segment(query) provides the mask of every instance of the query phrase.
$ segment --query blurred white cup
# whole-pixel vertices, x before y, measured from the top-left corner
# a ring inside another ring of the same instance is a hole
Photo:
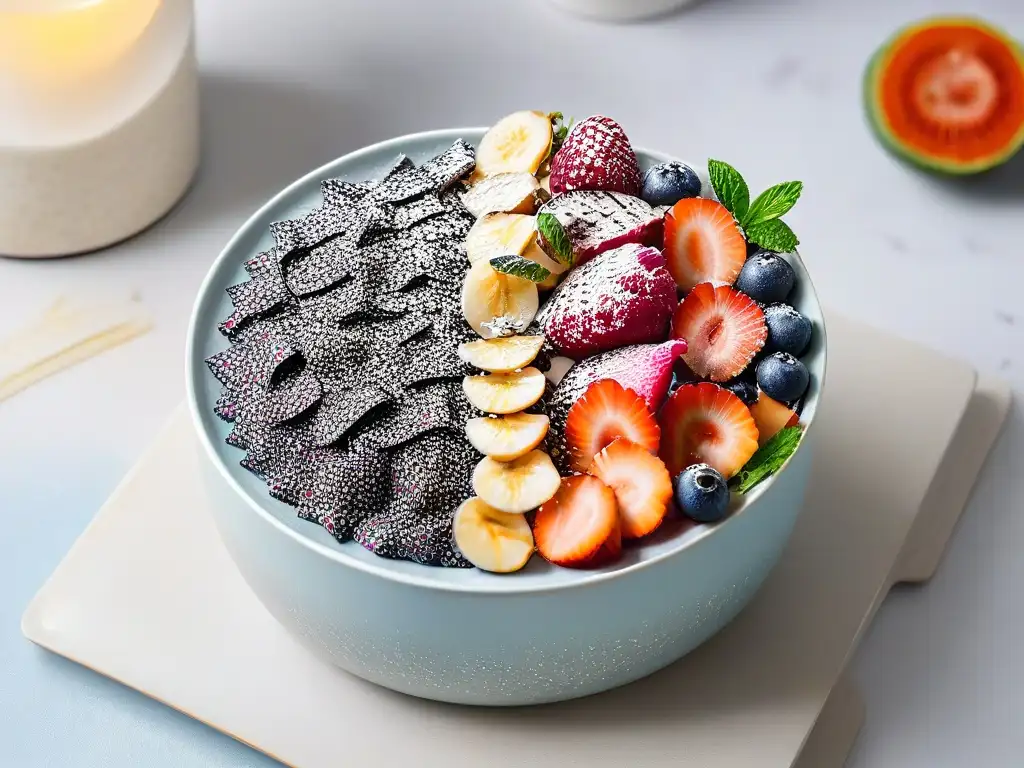
[[[611,21],[631,21],[665,14],[699,2],[699,0],[550,0],[557,6],[571,13],[596,19]]]

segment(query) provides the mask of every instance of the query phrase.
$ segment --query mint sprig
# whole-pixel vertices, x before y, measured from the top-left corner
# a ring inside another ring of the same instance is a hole
[[[568,122],[565,121],[564,116],[562,112],[553,112],[548,115],[552,125],[553,138],[549,158],[554,156],[564,141],[572,127],[574,122],[573,118],[569,118]]]
[[[803,183],[798,181],[790,181],[781,183],[769,188],[755,199],[744,218],[744,225],[748,227],[771,220],[777,220],[794,206],[802,193]]]
[[[570,268],[575,264],[575,257],[571,243],[561,223],[554,214],[544,212],[537,215],[537,229],[553,253],[554,257],[561,263]]]
[[[774,219],[755,224],[747,228],[746,232],[748,239],[767,250],[782,253],[791,253],[799,243],[795,234],[787,224],[780,219]]]
[[[712,186],[720,202],[740,221],[746,216],[750,206],[750,195],[748,185],[736,169],[724,162],[711,159],[708,163],[709,174]]]
[[[744,467],[729,482],[733,490],[739,493],[746,493],[779,470],[796,450],[803,436],[803,427],[798,425],[782,429],[754,454]]]
[[[543,282],[551,275],[550,271],[536,262],[519,255],[512,254],[491,258],[489,264],[498,272],[529,280],[535,283]]]
[[[708,162],[709,177],[718,199],[732,214],[750,242],[768,250],[790,253],[799,244],[799,240],[788,225],[780,218],[791,210],[802,194],[804,184],[799,181],[788,181],[773,186],[763,192],[751,203],[748,185],[738,171],[727,163],[713,159]]]

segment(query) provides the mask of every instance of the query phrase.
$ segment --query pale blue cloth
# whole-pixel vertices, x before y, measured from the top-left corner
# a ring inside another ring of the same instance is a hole
[[[20,634],[20,619],[25,608],[129,467],[85,461],[77,467],[66,461],[58,467],[39,467],[39,476],[19,474],[25,463],[0,460],[0,660],[0,766],[23,768],[119,768],[138,765],[148,768],[268,768],[281,764],[143,695],[33,645]],[[43,479],[42,471],[60,471],[54,478]]]

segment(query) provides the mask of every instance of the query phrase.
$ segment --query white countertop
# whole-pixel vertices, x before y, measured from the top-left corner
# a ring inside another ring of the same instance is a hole
[[[204,89],[204,164],[191,195],[156,228],[103,254],[46,262],[0,261],[0,337],[26,322],[58,295],[139,294],[158,324],[149,335],[30,389],[0,406],[0,511],[6,527],[0,542],[0,647],[10,685],[0,684],[0,763],[13,765],[146,766],[271,765],[245,748],[145,699],[33,649],[20,638],[16,624],[24,605],[182,396],[184,334],[194,294],[209,265],[235,229],[267,197],[310,168],[378,139],[422,129],[485,124],[519,108],[557,109],[579,118],[599,111],[620,119],[634,143],[693,159],[715,156],[733,163],[756,189],[793,177],[807,183],[804,197],[787,219],[802,239],[801,250],[826,305],[967,360],[979,369],[1004,376],[1024,393],[1024,157],[985,179],[944,181],[912,171],[883,154],[866,128],[860,102],[861,72],[874,47],[900,24],[931,12],[929,0],[868,0],[840,6],[830,0],[714,0],[662,21],[611,27],[564,16],[540,0],[288,0],[197,0],[198,42]],[[868,703],[868,718],[850,766],[1018,766],[1024,740],[1018,721],[1024,708],[1024,619],[1017,586],[1024,581],[1024,483],[1020,477],[1024,418],[1015,410],[936,578],[924,588],[900,589],[888,600],[853,666]],[[975,0],[970,7],[1013,32],[1024,33],[1024,6],[1017,0]]]

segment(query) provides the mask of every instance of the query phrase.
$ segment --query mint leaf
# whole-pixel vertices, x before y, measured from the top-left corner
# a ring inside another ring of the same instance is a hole
[[[490,264],[496,271],[506,274],[526,279],[536,283],[542,282],[550,276],[550,271],[537,263],[518,255],[504,255],[490,259]]]
[[[724,162],[712,159],[707,162],[710,180],[715,193],[719,200],[734,216],[738,221],[742,221],[747,214],[750,204],[750,195],[748,186],[743,178],[736,169]]]
[[[746,493],[779,470],[790,456],[794,453],[802,438],[803,426],[793,426],[782,429],[754,454],[744,467],[730,480],[730,485],[737,493]]]
[[[791,181],[778,184],[770,188],[758,196],[750,206],[745,216],[741,218],[741,223],[744,227],[748,227],[771,220],[778,219],[790,210],[798,200],[803,190],[803,183],[798,181]]]
[[[765,249],[781,253],[791,253],[800,242],[788,225],[780,219],[773,219],[748,226],[746,230],[747,240]]]
[[[537,228],[543,238],[554,253],[555,258],[560,262],[571,268],[574,264],[575,258],[571,244],[560,222],[554,214],[548,213],[540,213],[537,217]]]
[[[549,158],[554,156],[564,141],[572,127],[574,121],[571,117],[568,122],[565,122],[563,112],[553,112],[548,115],[552,125],[553,138]]]

